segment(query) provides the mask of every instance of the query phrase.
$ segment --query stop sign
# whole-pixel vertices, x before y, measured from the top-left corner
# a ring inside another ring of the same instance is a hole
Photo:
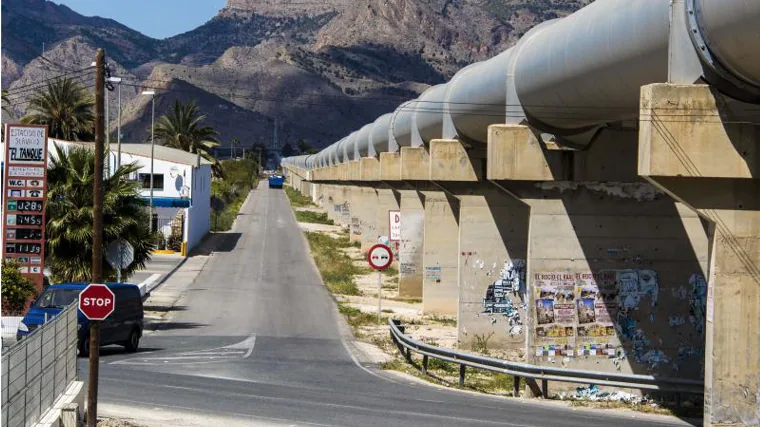
[[[114,311],[115,305],[115,295],[105,284],[89,284],[79,295],[79,309],[89,320],[104,320]]]

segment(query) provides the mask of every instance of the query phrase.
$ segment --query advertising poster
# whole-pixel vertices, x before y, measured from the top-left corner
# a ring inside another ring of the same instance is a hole
[[[614,355],[619,343],[613,321],[619,308],[618,274],[615,270],[597,273],[577,273],[577,292],[579,297],[576,303],[578,318],[578,325],[576,341],[576,353],[580,356],[607,356]]]
[[[575,352],[576,296],[575,277],[572,273],[559,272],[555,273],[535,273],[534,278],[534,288],[536,293],[535,304],[537,324],[536,329],[536,356],[573,356]]]

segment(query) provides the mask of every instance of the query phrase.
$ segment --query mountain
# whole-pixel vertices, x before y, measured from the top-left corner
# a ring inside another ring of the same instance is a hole
[[[2,0],[2,87],[10,89],[18,114],[23,113],[24,103],[43,79],[89,66],[97,47],[105,47],[113,74],[122,76],[123,120],[125,138],[145,141],[148,97],[138,96],[139,87],[158,87],[156,114],[163,114],[175,98],[195,100],[212,125],[218,126],[225,143],[235,136],[246,145],[271,139],[275,121],[280,124],[281,141],[293,141],[302,138],[321,148],[421,93],[431,85],[447,81],[464,65],[491,57],[512,45],[521,35],[538,22],[570,14],[591,0],[229,0],[216,16],[191,31],[161,40],[152,39],[109,19],[83,16],[64,6],[43,0]],[[86,73],[79,77],[84,84],[93,80]],[[110,117],[114,121],[116,109],[112,107]],[[43,41],[46,53],[41,57]]]

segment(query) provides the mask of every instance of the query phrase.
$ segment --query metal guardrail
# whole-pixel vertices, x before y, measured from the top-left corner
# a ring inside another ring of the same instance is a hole
[[[2,368],[2,426],[13,427],[30,426],[37,422],[42,414],[51,407],[55,401],[77,377],[76,355],[77,337],[77,303],[73,303],[52,320],[29,335],[3,353],[1,362]]]
[[[423,355],[422,370],[423,374],[427,374],[428,357],[431,357],[460,365],[459,376],[459,385],[463,387],[467,367],[508,374],[514,376],[514,392],[518,397],[521,378],[541,380],[541,393],[544,397],[548,397],[548,381],[553,381],[575,383],[588,383],[598,385],[665,392],[672,392],[678,394],[704,394],[704,385],[703,381],[674,378],[663,378],[647,375],[613,373],[567,369],[548,366],[540,366],[523,363],[511,362],[437,347],[417,341],[404,334],[404,327],[399,320],[389,319],[390,332],[391,338],[397,345],[402,354],[406,351],[405,357],[410,360],[412,351]]]

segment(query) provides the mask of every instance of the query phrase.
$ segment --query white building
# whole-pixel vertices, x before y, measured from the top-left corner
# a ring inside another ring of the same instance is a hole
[[[153,172],[153,185],[154,227],[168,235],[171,227],[177,230],[181,228],[181,234],[186,253],[193,249],[210,230],[211,163],[191,153],[155,144]],[[135,163],[142,168],[131,177],[142,185],[141,193],[147,203],[150,198],[150,178],[151,144],[129,144],[121,143],[121,164]],[[48,143],[49,158],[55,157],[55,143],[65,149],[72,146],[79,146],[94,148],[94,144],[90,142],[73,142],[49,138]],[[111,143],[107,168],[112,171],[117,167],[117,144]],[[5,149],[2,145],[3,158]]]

